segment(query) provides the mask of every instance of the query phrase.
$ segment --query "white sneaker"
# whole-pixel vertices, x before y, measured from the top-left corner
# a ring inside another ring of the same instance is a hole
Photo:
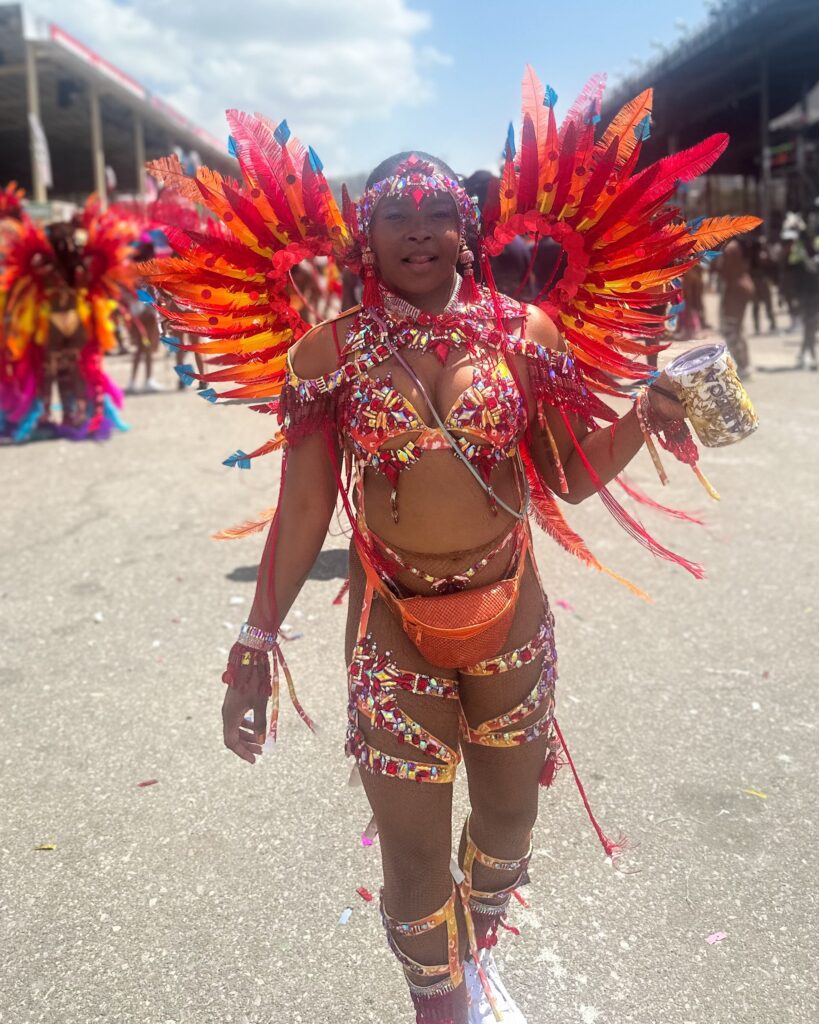
[[[145,382],[143,389],[144,392],[161,392],[165,390],[162,385],[152,378],[148,378]]]
[[[486,975],[498,1009],[502,1015],[503,1024],[527,1024],[526,1019],[509,994],[502,982],[490,948],[479,951],[480,963]],[[469,1003],[468,1020],[469,1024],[494,1024],[495,1016],[483,989],[476,965],[472,960],[466,960],[464,964],[464,974]]]

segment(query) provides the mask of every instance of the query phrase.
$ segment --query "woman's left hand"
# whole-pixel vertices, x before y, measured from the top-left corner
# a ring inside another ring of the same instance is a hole
[[[684,419],[686,415],[683,405],[675,398],[668,397],[675,392],[671,379],[663,371],[654,383],[665,392],[670,394],[661,393],[656,387],[649,386],[648,393],[652,409],[660,419],[669,420]]]

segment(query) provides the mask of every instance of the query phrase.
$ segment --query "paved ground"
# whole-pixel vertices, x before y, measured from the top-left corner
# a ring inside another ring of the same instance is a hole
[[[361,791],[348,789],[342,746],[345,688],[341,651],[343,612],[330,604],[344,573],[343,538],[332,536],[289,621],[305,635],[287,646],[303,700],[324,727],[316,739],[285,709],[280,749],[252,769],[221,748],[218,713],[223,659],[250,599],[259,541],[217,545],[207,535],[272,503],[272,465],[246,473],[221,468],[220,457],[263,436],[267,424],[242,412],[209,408],[190,392],[129,399],[130,433],[103,445],[54,442],[0,450],[4,499],[0,505],[0,649],[2,801],[0,808],[0,1020],[6,1024],[217,1024],[405,1022],[411,1019],[401,976],[385,947],[375,907],[356,896],[356,886],[379,887],[378,852],[358,844],[368,814]],[[562,725],[603,822],[641,842],[619,875],[604,863],[567,774],[543,797],[527,912],[516,912],[522,935],[501,947],[507,981],[532,1023],[763,1024],[815,1021],[817,573],[819,374],[791,372],[795,339],[768,336],[752,342],[759,371],[751,387],[763,428],[738,448],[706,453],[703,464],[724,497],[708,511],[709,529],[658,522],[660,536],[707,564],[710,579],[701,583],[649,559],[590,501],[571,516],[606,563],[626,570],[657,598],[648,607],[539,540],[539,560],[558,616]],[[704,509],[708,500],[683,467],[673,467],[673,498],[686,507]],[[649,482],[649,461],[641,456],[633,478]]]

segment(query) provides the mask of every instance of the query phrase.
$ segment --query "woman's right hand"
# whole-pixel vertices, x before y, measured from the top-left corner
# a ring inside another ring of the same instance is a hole
[[[240,690],[229,686],[226,690],[222,708],[223,729],[225,746],[241,758],[251,764],[262,754],[262,748],[266,735],[266,723],[267,697]],[[245,720],[248,712],[252,712],[253,721],[252,726]]]

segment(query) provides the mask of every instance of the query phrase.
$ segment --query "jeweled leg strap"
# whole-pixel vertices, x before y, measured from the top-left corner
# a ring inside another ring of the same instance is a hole
[[[466,848],[464,856],[463,871],[469,895],[468,903],[476,937],[476,945],[480,949],[493,947],[497,942],[497,930],[499,925],[516,934],[517,930],[505,924],[509,903],[513,893],[525,906],[525,902],[517,892],[517,888],[529,882],[528,867],[532,853],[531,838],[527,853],[521,859],[507,860],[492,857],[479,849],[471,837],[468,818],[465,827]],[[490,892],[473,889],[473,870],[476,862],[490,869],[506,872],[518,872],[515,881],[503,888]]]
[[[454,1020],[454,992],[463,983],[463,969],[460,954],[456,909],[457,891],[454,886],[451,895],[442,907],[428,916],[413,921],[403,922],[389,916],[385,911],[382,890],[380,908],[389,946],[404,969],[416,1013],[417,1024],[446,1024]],[[407,955],[398,945],[397,936],[410,937],[424,934],[445,924],[447,935],[447,963],[442,965],[423,965]],[[417,978],[438,979],[426,985],[419,984],[413,979],[413,975]]]
[[[442,679],[400,669],[392,663],[388,654],[380,654],[369,634],[357,643],[349,671],[349,687],[347,753],[354,757],[359,767],[376,774],[382,774],[412,781],[448,784],[453,782],[461,754],[432,734],[400,707],[397,697],[403,692],[450,700],[458,700],[458,685],[456,680]],[[368,717],[372,729],[389,732],[404,744],[434,758],[434,762],[406,759],[385,753],[367,742],[358,724],[358,714]]]

